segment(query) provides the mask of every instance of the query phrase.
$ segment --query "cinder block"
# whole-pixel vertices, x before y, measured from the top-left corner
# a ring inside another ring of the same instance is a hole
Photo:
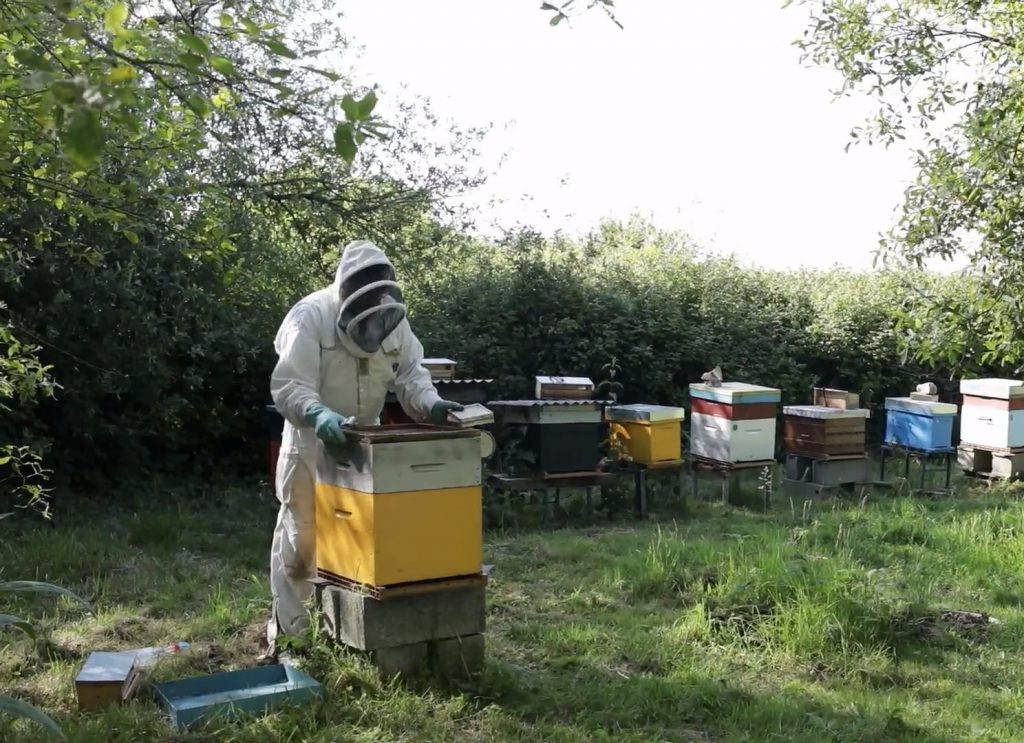
[[[788,454],[785,461],[785,479],[796,481],[808,480],[810,478],[811,460],[809,458]]]
[[[958,447],[957,454],[958,467],[967,472],[978,473],[985,473],[993,471],[993,455],[990,451],[965,447]]]
[[[430,641],[430,664],[434,674],[447,679],[469,679],[482,672],[485,658],[485,638],[483,634],[473,635]]]
[[[863,483],[871,481],[870,464],[868,458],[825,460],[798,455],[790,454],[786,456],[785,469],[785,479],[797,482],[801,481],[827,487],[846,484]]]
[[[382,601],[339,586],[324,587],[322,597],[323,625],[327,635],[335,641],[359,650],[373,650],[407,645],[438,639],[478,634],[485,630],[485,587],[481,585],[441,590],[420,594],[391,598]]]
[[[815,462],[813,468],[812,481],[821,485],[830,486],[855,483],[863,483],[871,480],[869,462],[866,457],[861,459],[821,461]]]
[[[370,659],[381,675],[387,678],[398,676],[409,678],[423,674],[429,668],[429,645],[425,642],[411,644],[393,647],[379,648],[370,653]]]
[[[1008,479],[1015,479],[1024,474],[1024,453],[1018,453],[1016,454],[995,454],[991,455],[991,471],[993,475]]]

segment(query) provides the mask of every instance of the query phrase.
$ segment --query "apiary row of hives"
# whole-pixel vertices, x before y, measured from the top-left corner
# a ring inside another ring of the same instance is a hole
[[[471,380],[461,389],[475,401],[486,400],[488,416],[467,415],[449,428],[403,423],[353,430],[345,448],[325,450],[317,476],[317,566],[327,586],[322,600],[328,629],[336,638],[356,648],[421,663],[430,658],[444,666],[444,649],[457,648],[462,663],[467,650],[482,659],[486,575],[482,563],[482,462],[490,452],[480,441],[490,435],[476,426],[493,420],[496,429],[517,431],[518,445],[532,454],[534,469],[546,476],[599,470],[601,443],[608,427],[618,431],[622,458],[643,465],[682,461],[686,413],[682,407],[641,404],[621,405],[598,399],[592,381],[581,377],[537,377],[534,399],[488,401],[482,389],[489,380]],[[868,411],[860,408],[855,394],[816,388],[812,405],[781,406],[781,389],[715,379],[690,385],[689,450],[693,459],[732,465],[774,461],[779,412],[783,413],[783,441],[789,479],[813,482],[831,467],[841,467],[831,477],[843,481],[860,478],[867,461],[865,441]],[[980,450],[1000,456],[1024,445],[1024,383],[1001,380],[972,380],[963,382],[962,455],[977,457]],[[949,446],[958,407],[924,394],[886,400],[886,442],[929,452]],[[454,362],[444,359],[426,362],[438,386],[459,386]]]

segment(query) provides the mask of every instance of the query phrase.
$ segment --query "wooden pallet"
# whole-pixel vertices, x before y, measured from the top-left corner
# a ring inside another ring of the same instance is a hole
[[[381,601],[401,597],[476,586],[487,584],[494,566],[484,565],[480,574],[384,586],[375,586],[357,582],[321,569],[317,569],[317,578],[314,583],[335,585],[359,594],[366,595]]]

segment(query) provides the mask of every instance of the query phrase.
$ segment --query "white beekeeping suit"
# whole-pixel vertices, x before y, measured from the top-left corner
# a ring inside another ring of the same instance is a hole
[[[394,391],[406,413],[416,420],[442,422],[449,411],[460,407],[441,400],[422,364],[423,349],[408,323],[392,265],[380,248],[366,241],[356,241],[345,246],[333,285],[303,298],[289,311],[276,336],[275,348],[279,358],[271,377],[271,393],[276,407],[285,420],[276,478],[276,494],[281,504],[271,552],[271,583],[274,607],[268,630],[269,652],[273,653],[277,633],[294,634],[304,631],[309,623],[304,603],[310,598],[315,570],[315,476],[320,439],[337,441],[348,424],[377,425],[389,390]]]

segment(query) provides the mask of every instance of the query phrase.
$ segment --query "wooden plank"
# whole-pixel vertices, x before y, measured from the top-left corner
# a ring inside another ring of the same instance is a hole
[[[616,477],[615,473],[598,471],[586,472],[543,474],[531,476],[515,476],[493,475],[488,478],[488,483],[496,487],[507,490],[520,489],[545,489],[553,487],[584,487],[589,485],[594,486],[613,481]]]
[[[762,468],[768,466],[774,466],[778,463],[774,460],[761,460],[749,462],[726,462],[694,456],[691,459],[692,464],[697,467],[703,469],[708,469],[723,472],[727,472],[736,470]]]
[[[341,587],[351,591],[372,597],[382,601],[393,598],[446,590],[450,590],[487,584],[489,571],[470,576],[459,576],[443,579],[385,586],[376,586],[359,583],[318,568],[318,578],[320,582]]]
[[[639,467],[649,471],[656,470],[670,470],[682,468],[685,464],[685,460],[680,459],[667,461],[642,464],[633,463]]]
[[[346,435],[350,434],[353,439],[370,443],[388,443],[453,438],[470,438],[480,435],[473,429],[464,429],[456,427],[444,427],[420,425],[392,424],[379,426],[351,426],[345,427]]]
[[[959,447],[960,449],[969,450],[977,450],[990,452],[994,454],[1007,455],[1015,455],[1024,453],[1024,447],[1006,448],[1001,448],[991,447],[970,443],[966,443],[962,442]]]

